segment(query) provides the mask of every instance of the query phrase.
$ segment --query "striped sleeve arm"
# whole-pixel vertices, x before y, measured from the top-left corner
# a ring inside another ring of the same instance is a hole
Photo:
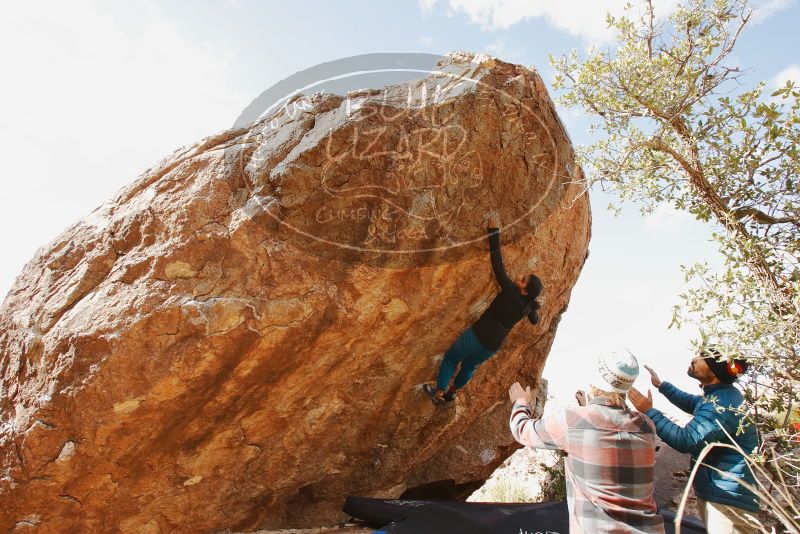
[[[566,433],[567,427],[565,413],[561,412],[555,415],[542,419],[532,419],[530,407],[524,400],[519,400],[514,403],[509,424],[514,438],[520,444],[534,448],[566,451]]]

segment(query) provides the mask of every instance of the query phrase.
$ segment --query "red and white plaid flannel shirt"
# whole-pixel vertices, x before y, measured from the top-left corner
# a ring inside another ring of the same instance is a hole
[[[561,450],[567,453],[565,460],[565,471],[571,534],[635,533],[664,534],[664,524],[653,497],[656,435],[653,423],[643,414],[612,406],[604,397],[595,397],[585,407],[575,406],[543,419],[532,419],[529,405],[523,400],[516,401],[512,409],[510,425],[514,438],[521,444],[535,448]]]

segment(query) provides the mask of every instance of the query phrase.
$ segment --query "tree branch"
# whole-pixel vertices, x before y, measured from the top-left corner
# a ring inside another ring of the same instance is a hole
[[[761,224],[772,225],[777,224],[790,223],[800,227],[800,219],[789,217],[785,217],[777,218],[769,215],[753,207],[741,207],[730,210],[731,215],[737,219],[740,220],[746,217],[750,217],[756,222]]]

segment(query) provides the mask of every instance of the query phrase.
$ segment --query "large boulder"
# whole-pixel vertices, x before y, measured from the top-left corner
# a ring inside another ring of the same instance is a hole
[[[0,310],[0,532],[37,526],[37,532],[196,532],[324,525],[338,520],[344,495],[465,497],[517,448],[507,427],[509,383],[518,380],[536,386],[572,288],[586,259],[591,214],[571,145],[538,72],[489,57],[459,52],[445,56],[438,72],[411,82],[343,95],[314,93],[290,114],[280,108],[246,128],[231,129],[173,153],[37,253],[20,274]],[[435,408],[419,388],[434,377],[442,352],[476,319],[498,290],[490,268],[484,229],[486,214],[494,210],[502,218],[505,265],[512,276],[536,272],[545,284],[541,322],[518,324],[499,353],[480,369],[455,404]],[[473,81],[455,85],[453,73]]]

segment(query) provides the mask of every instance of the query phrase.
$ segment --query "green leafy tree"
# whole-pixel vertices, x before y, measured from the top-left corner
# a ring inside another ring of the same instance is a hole
[[[797,490],[798,464],[790,415],[798,405],[800,330],[800,156],[800,93],[791,82],[769,94],[763,82],[747,88],[743,83],[745,72],[731,62],[730,56],[754,12],[744,0],[685,0],[667,17],[659,20],[651,1],[628,6],[623,17],[608,16],[608,24],[617,31],[617,46],[612,50],[591,50],[584,59],[576,52],[550,60],[557,71],[555,88],[561,90],[560,104],[581,107],[596,120],[590,130],[602,134],[594,144],[579,148],[579,160],[587,172],[587,188],[595,184],[618,195],[620,205],[635,200],[646,214],[662,204],[689,213],[708,224],[724,260],[723,269],[712,269],[706,262],[684,267],[687,289],[674,309],[672,327],[692,320],[702,331],[696,345],[712,343],[727,357],[747,357],[754,369],[744,386],[749,405],[745,407],[762,432],[765,445],[775,448],[782,461],[778,462],[768,455],[757,456],[770,467],[776,485],[789,492]]]

